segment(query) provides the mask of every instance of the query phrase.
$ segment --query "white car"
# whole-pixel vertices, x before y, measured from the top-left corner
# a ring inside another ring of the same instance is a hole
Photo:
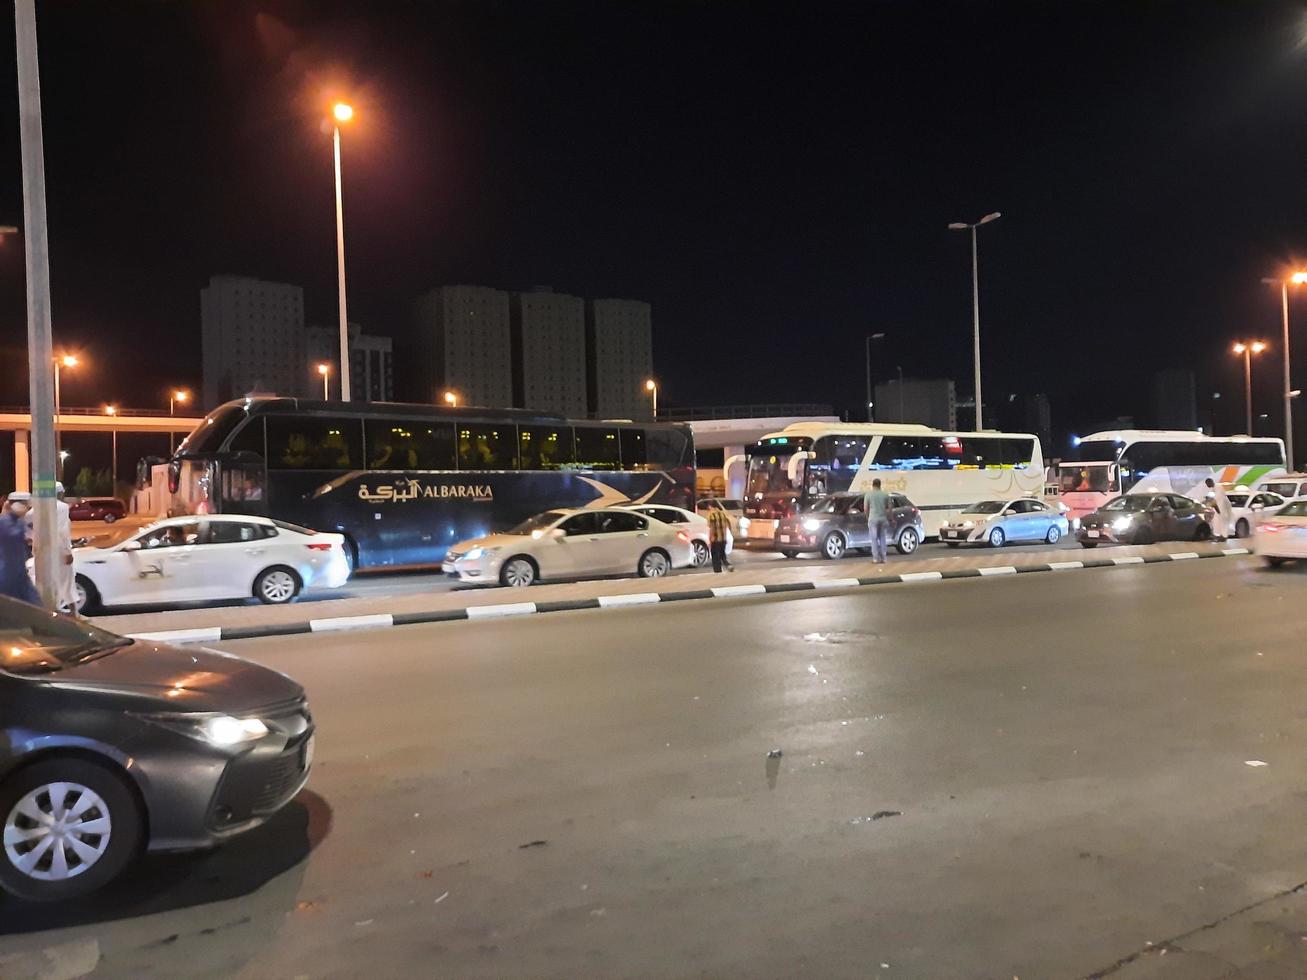
[[[664,504],[631,504],[621,505],[623,509],[628,509],[660,521],[665,524],[685,531],[690,537],[694,553],[694,567],[704,567],[711,558],[708,521],[705,517],[680,507]]]
[[[1241,538],[1249,536],[1251,529],[1258,521],[1278,512],[1288,501],[1278,493],[1264,490],[1250,491],[1246,488],[1242,487],[1227,492],[1227,498],[1231,505],[1234,519],[1233,536]]]
[[[465,582],[496,583],[512,587],[526,587],[542,579],[574,578],[596,574],[635,573],[643,577],[661,577],[672,569],[692,566],[696,557],[689,533],[627,509],[575,509],[549,511],[536,515],[511,530],[458,543],[447,552],[441,568]]]
[[[322,533],[267,518],[239,515],[205,515],[163,519],[113,546],[102,548],[80,548],[73,551],[78,611],[92,611],[99,607],[129,604],[155,604],[254,597],[267,604],[289,603],[306,587],[338,588],[348,580],[351,569],[342,534]]]
[[[1277,567],[1287,560],[1307,559],[1307,500],[1297,500],[1286,504],[1278,513],[1256,525],[1253,534],[1253,552],[1262,556],[1268,565]]]
[[[939,539],[951,547],[956,547],[964,543],[987,543],[997,548],[1014,541],[1042,541],[1052,544],[1070,532],[1069,520],[1060,509],[1052,507],[1038,499],[1023,497],[1011,500],[999,499],[979,502],[968,506],[956,519],[945,522],[939,530]]]

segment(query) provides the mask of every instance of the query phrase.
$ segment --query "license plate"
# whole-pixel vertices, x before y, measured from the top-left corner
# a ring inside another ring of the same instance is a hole
[[[956,532],[948,531],[944,531],[941,536],[944,538],[954,538],[958,536]]]
[[[1090,529],[1086,531],[1086,536],[1090,538],[1096,538],[1100,537],[1100,531],[1095,529]]]
[[[779,540],[783,543],[789,543],[791,539],[789,535],[780,535]]]
[[[302,753],[302,764],[301,769],[307,771],[311,766],[313,761],[315,748],[315,735],[311,735],[305,743]]]

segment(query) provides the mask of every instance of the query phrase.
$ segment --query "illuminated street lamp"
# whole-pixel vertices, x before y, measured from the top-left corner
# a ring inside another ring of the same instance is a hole
[[[652,398],[652,407],[653,419],[657,420],[657,407],[658,387],[656,383],[652,378],[645,382],[645,390],[651,394]]]
[[[451,407],[457,407],[458,403],[458,396],[452,391],[445,391],[443,397],[445,402]]]
[[[1236,342],[1232,348],[1233,353],[1243,356],[1244,362],[1245,386],[1246,429],[1247,435],[1252,435],[1251,363],[1251,356],[1262,352],[1267,349],[1267,345],[1262,341]]]
[[[56,448],[58,455],[59,463],[56,476],[61,480],[63,476],[63,463],[66,455],[60,449],[61,440],[59,426],[59,420],[61,409],[61,370],[77,367],[80,362],[76,356],[69,354],[65,354],[54,358],[54,401],[55,405],[54,422],[54,431]]]
[[[1287,466],[1290,472],[1294,471],[1294,448],[1290,386],[1290,354],[1288,284],[1300,285],[1307,282],[1307,271],[1292,272],[1287,278],[1262,278],[1264,284],[1280,285],[1281,293],[1282,323],[1282,393],[1284,408],[1284,423],[1286,458]]]
[[[341,144],[340,125],[353,119],[354,113],[352,106],[343,102],[336,102],[331,110],[335,120],[333,142],[334,150],[337,245],[340,366],[340,386],[341,400],[347,402],[351,400],[349,353],[345,273],[341,163]]]
[[[175,405],[179,403],[184,404],[190,399],[190,392],[182,388],[170,391],[169,399],[170,403],[169,408],[170,416],[175,414]]]
[[[316,369],[322,378],[323,390],[323,397],[324,401],[329,400],[329,387],[330,364],[325,362],[317,364]]]
[[[116,487],[117,461],[117,430],[115,426],[111,431],[111,493]],[[113,405],[106,405],[104,411],[107,416],[115,417],[118,411],[117,407]]]
[[[983,430],[982,415],[980,332],[978,275],[978,249],[977,228],[1001,217],[1001,212],[991,212],[975,223],[955,222],[948,225],[949,230],[969,230],[971,234],[972,253],[973,307],[974,380],[975,400],[975,431]]]

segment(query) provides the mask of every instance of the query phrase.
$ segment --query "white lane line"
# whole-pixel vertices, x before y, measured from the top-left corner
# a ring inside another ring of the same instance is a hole
[[[942,578],[942,572],[936,571],[923,571],[921,572],[902,573],[899,577],[902,582],[917,581],[936,580]]]
[[[1146,562],[1143,556],[1128,556],[1126,557],[1117,557],[1111,559],[1114,565],[1142,564]]]
[[[352,616],[315,619],[308,621],[312,632],[351,630],[394,626],[392,614],[365,614]]]
[[[523,602],[521,603],[510,603],[475,606],[468,607],[466,611],[469,619],[490,618],[531,614],[536,612],[536,604],[532,602]]]
[[[1171,560],[1177,560],[1196,559],[1200,557],[1198,553],[1194,552],[1185,552],[1183,553],[1173,553],[1169,556]]]
[[[983,576],[1017,574],[1017,568],[1014,566],[997,566],[993,567],[978,567],[979,574]]]
[[[856,578],[834,578],[836,579],[820,580],[812,582],[816,589],[833,588],[850,588],[859,586],[861,582]]]
[[[726,597],[741,596],[757,594],[764,594],[766,591],[765,585],[760,584],[749,585],[729,586],[712,588],[711,591],[715,597]]]
[[[142,633],[128,634],[131,638],[140,640],[173,643],[196,643],[217,642],[221,641],[221,628],[216,627],[198,628]]]
[[[651,603],[657,603],[661,600],[657,593],[637,593],[630,594],[603,596],[598,596],[598,602],[601,607],[612,607]]]
[[[1085,567],[1083,561],[1059,561],[1057,562],[1048,562],[1048,567],[1053,570],[1079,569]]]

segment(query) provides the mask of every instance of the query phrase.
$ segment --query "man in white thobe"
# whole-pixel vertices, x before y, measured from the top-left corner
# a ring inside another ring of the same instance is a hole
[[[1210,477],[1205,480],[1207,490],[1205,497],[1206,503],[1215,510],[1212,525],[1212,535],[1219,540],[1227,539],[1233,524],[1233,511],[1232,506],[1223,488]]]

